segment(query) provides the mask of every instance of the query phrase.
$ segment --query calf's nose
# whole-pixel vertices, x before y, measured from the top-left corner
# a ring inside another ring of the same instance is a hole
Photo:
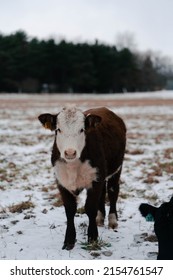
[[[64,155],[65,153],[65,158],[68,159],[75,159],[76,158],[76,154],[77,154],[76,150],[72,149],[67,149],[66,151],[65,149]]]

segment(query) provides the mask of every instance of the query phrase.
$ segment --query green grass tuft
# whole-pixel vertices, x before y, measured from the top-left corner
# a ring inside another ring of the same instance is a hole
[[[107,247],[111,247],[111,244],[102,240],[100,237],[97,241],[89,242],[91,243],[85,242],[81,242],[81,248],[88,251],[97,251],[102,249],[103,248]]]

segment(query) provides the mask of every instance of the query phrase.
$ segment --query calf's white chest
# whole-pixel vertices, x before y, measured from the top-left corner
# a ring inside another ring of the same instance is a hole
[[[78,159],[71,163],[69,163],[58,161],[57,161],[54,167],[54,170],[56,178],[61,185],[70,191],[76,191],[74,190],[86,188],[87,189],[91,187],[92,181],[96,181],[97,179],[97,170],[91,166],[88,160],[82,163],[82,162]]]

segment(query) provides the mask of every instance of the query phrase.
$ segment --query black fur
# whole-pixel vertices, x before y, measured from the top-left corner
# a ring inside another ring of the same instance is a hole
[[[156,235],[158,239],[158,255],[157,259],[160,260],[173,260],[173,196],[169,202],[167,202],[163,203],[160,207],[155,207],[148,204],[141,204],[139,208],[140,213],[141,212],[142,216],[146,217],[149,213],[150,214],[154,217],[154,230]]]

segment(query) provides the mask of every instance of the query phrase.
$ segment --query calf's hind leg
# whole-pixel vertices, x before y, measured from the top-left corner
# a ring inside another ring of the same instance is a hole
[[[118,225],[117,221],[118,217],[117,213],[116,204],[118,198],[119,190],[119,183],[120,173],[122,172],[118,172],[118,173],[114,175],[108,180],[107,187],[108,196],[110,203],[110,207],[108,219],[108,227],[113,229],[117,227]]]

